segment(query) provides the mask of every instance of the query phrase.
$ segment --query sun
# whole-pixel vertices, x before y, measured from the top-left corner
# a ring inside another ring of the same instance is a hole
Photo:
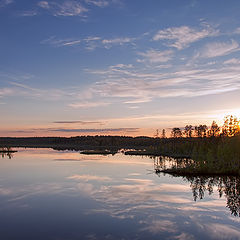
[[[240,108],[237,108],[233,109],[223,109],[216,111],[216,113],[208,116],[210,117],[210,118],[217,121],[219,124],[223,124],[224,119],[226,116],[233,115],[231,116],[238,118],[236,119],[240,120]]]

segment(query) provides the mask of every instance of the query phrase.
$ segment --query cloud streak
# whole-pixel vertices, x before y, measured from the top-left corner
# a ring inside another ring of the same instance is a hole
[[[73,133],[93,134],[111,134],[116,133],[114,134],[131,133],[135,133],[139,131],[141,129],[137,128],[29,128],[31,129],[19,130],[13,130],[8,132],[15,133],[27,134],[31,133],[31,134],[35,133],[35,134],[39,132],[44,133],[49,133],[53,132],[57,133]]]
[[[72,103],[68,105],[69,107],[77,109],[78,108],[89,108],[104,107],[109,105],[112,103],[106,102],[102,102],[96,101],[98,102],[80,102]]]
[[[96,121],[55,121],[52,123],[61,124],[79,124],[83,125],[96,124],[102,124],[102,122]]]
[[[110,3],[109,1],[105,0],[86,0],[84,1],[88,4],[95,5],[95,6],[103,8],[104,7],[108,6]]]
[[[97,48],[104,48],[109,49],[115,46],[122,46],[128,44],[134,45],[135,38],[126,37],[122,37],[109,39],[103,39],[105,38],[94,36],[96,37],[91,36],[83,38],[70,38],[60,39],[55,36],[51,36],[51,37],[41,41],[41,44],[48,44],[55,47],[71,47],[81,45],[84,49],[89,50],[93,50]]]
[[[125,44],[134,43],[132,42],[136,39],[134,38],[125,37],[123,38],[118,38],[108,39],[104,39],[102,40],[102,44],[103,44],[105,48],[109,48],[113,46],[114,45],[120,45],[120,46]]]
[[[211,58],[228,55],[232,53],[240,50],[239,45],[236,41],[232,40],[231,42],[215,42],[207,44],[203,49],[203,50],[198,53],[198,56],[202,58]]]
[[[167,41],[166,45],[172,47],[176,48],[179,50],[181,50],[189,46],[190,44],[200,40],[204,38],[212,36],[216,36],[219,32],[216,30],[210,27],[200,30],[195,29],[188,26],[183,26],[179,27],[176,27],[164,29],[165,30],[160,30],[153,36],[153,40],[156,41],[163,40],[167,40]]]
[[[93,6],[101,8],[107,7],[111,4],[116,2],[115,1],[107,0],[84,0],[80,1],[76,0],[62,0],[58,1],[39,1],[37,4],[38,10],[41,10],[46,12],[54,16],[72,17],[74,16],[87,17],[87,15],[86,15],[90,10],[90,6]],[[39,11],[35,11],[35,14],[27,14],[27,12],[22,14],[22,16],[33,16],[39,14]],[[2,2],[7,2],[13,0],[2,0]]]
[[[42,41],[41,40],[41,44],[47,44],[51,45],[55,47],[59,47],[72,46],[78,45],[83,41],[80,39],[70,39],[72,38],[64,39],[58,39],[54,36],[51,36],[51,37]]]
[[[60,132],[68,132],[85,133],[103,133],[120,132],[136,132],[140,129],[138,128],[109,128],[93,129],[64,129],[58,128],[60,129],[46,129],[47,131]]]
[[[155,99],[174,97],[193,97],[210,95],[233,91],[240,89],[240,71],[237,67],[212,68],[188,68],[177,71],[163,73],[159,71],[152,72],[152,68],[148,69],[126,68],[117,68],[111,67],[105,70],[99,71],[93,71],[92,73],[102,77],[102,80],[97,82],[89,88],[89,91],[93,92],[93,95],[101,97],[114,98],[122,98],[123,102],[128,104],[133,103],[142,103],[151,101]]]
[[[88,13],[88,9],[86,8],[81,4],[77,1],[71,0],[66,0],[60,3],[58,2],[42,1],[38,2],[38,6],[44,10],[48,11],[50,13],[55,16],[83,16],[87,11]]]
[[[173,51],[170,50],[160,51],[152,49],[145,52],[140,52],[137,54],[143,57],[142,59],[138,59],[138,62],[143,62],[158,63],[162,63],[167,62],[172,59],[173,55]]]

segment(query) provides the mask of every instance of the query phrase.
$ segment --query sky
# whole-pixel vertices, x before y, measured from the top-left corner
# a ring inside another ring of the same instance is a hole
[[[153,136],[157,129],[170,129],[174,127],[183,127],[188,124],[196,125],[201,124],[210,125],[214,119],[221,125],[225,115],[230,114],[240,117],[240,1],[236,0],[79,0],[0,0],[0,136],[66,136],[89,135],[119,135],[138,136],[142,135]]]

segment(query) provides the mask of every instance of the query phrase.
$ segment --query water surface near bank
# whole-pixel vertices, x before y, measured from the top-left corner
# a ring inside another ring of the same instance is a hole
[[[56,151],[49,149],[20,149],[9,159],[8,157],[0,158],[0,239],[61,239],[186,239],[240,239],[240,220],[238,216],[239,210],[239,178],[229,178],[224,182],[222,178],[213,179],[204,177],[190,179],[161,174],[157,175],[154,170],[154,160],[146,156],[128,156],[121,154],[102,156],[104,155],[82,155],[77,152],[65,151]],[[219,186],[223,187],[220,193]]]

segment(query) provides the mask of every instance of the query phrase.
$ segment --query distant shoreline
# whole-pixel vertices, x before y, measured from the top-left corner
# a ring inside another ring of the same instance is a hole
[[[232,137],[225,136],[213,137],[199,137],[185,138],[159,138],[143,137],[107,136],[88,136],[72,137],[68,138],[64,137],[44,137],[8,138],[0,137],[0,147],[47,148],[51,148],[55,150],[69,150],[82,151],[81,154],[101,154],[105,155],[118,153],[117,152],[122,149],[125,155],[133,155],[157,157],[165,156],[186,161],[182,163],[181,168],[163,169],[165,173],[202,174],[221,174],[240,175],[240,135]]]

